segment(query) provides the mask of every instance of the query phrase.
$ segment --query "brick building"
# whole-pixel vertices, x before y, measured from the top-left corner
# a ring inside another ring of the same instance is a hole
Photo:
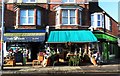
[[[113,55],[115,57],[119,57],[118,50],[119,49],[118,46],[118,41],[117,43],[118,36],[120,32],[119,33],[119,28],[117,27],[119,27],[116,21],[110,16],[101,8],[98,6],[98,2],[90,2],[90,4],[89,2],[90,6],[91,22],[91,27],[94,33],[100,42],[98,43],[100,48],[100,50],[108,50],[105,52],[102,52],[105,54],[106,53],[106,59],[112,59]],[[94,8],[95,7],[97,8]]]
[[[31,60],[37,59],[37,54],[39,51],[43,51],[44,47],[45,35],[45,28],[48,22],[46,16],[47,18],[47,0],[37,1],[37,0],[7,0],[5,1],[4,20],[5,21],[4,28],[5,28],[4,35],[4,56],[6,56],[8,51],[12,50],[14,52],[19,52],[19,54],[17,53],[15,58],[16,62],[22,62],[23,60],[22,53],[28,53],[29,51],[29,57],[28,61],[33,61]]]
[[[37,53],[44,50],[45,49],[44,47],[46,44],[47,43],[48,45],[56,48],[57,47],[66,47],[63,49],[72,50],[73,53],[76,49],[75,50],[76,45],[80,48],[83,50],[86,50],[85,53],[88,53],[88,46],[97,50],[97,47],[99,47],[97,44],[97,39],[93,33],[91,32],[89,27],[91,27],[92,20],[91,19],[91,14],[95,15],[97,13],[95,12],[90,13],[92,9],[90,9],[89,0],[5,0],[4,21],[5,21],[4,28],[5,26],[4,39],[4,50],[6,50],[8,51],[12,49],[14,52],[18,51],[23,53],[24,52],[28,52],[29,50],[30,57],[28,57],[30,62],[31,61],[38,58],[37,57]],[[117,27],[117,26],[116,22],[110,18],[110,22],[112,23],[112,26],[105,27],[109,29],[107,30],[102,27],[93,29],[100,30],[106,30],[107,32],[116,36],[118,35],[116,31],[113,30],[119,29]],[[19,57],[17,54],[16,57],[16,62],[22,62],[22,58],[19,53]],[[70,42],[70,46],[73,45],[71,49],[67,46],[69,45]],[[116,39],[117,38],[113,36],[109,36],[111,37]],[[106,16],[108,19],[109,21],[109,18],[106,14]],[[100,10],[100,14],[103,15],[103,12],[102,14]],[[104,51],[101,51],[101,55],[102,53]],[[112,32],[111,30],[112,28]]]

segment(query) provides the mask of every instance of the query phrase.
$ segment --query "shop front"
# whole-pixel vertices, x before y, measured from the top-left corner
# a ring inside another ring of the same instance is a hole
[[[100,52],[101,53],[104,60],[105,61],[112,59],[114,59],[118,57],[118,48],[117,41],[117,37],[114,36],[103,32],[97,31],[95,31],[93,32],[97,39],[98,39],[99,43],[98,42],[99,46]]]
[[[88,53],[90,49],[91,47],[91,49],[94,48],[95,51],[95,48],[93,47],[92,46],[97,44],[97,39],[91,31],[87,30],[80,30],[74,29],[76,30],[58,30],[50,31],[50,34],[47,41],[48,46],[53,50],[59,55],[59,62],[68,62],[68,65],[79,65],[82,60],[86,61],[89,60],[88,55]],[[96,49],[97,51],[97,48]]]
[[[24,33],[26,32],[22,33],[16,32],[13,33],[9,32],[10,33],[5,33],[4,36],[4,58],[5,62],[4,63],[9,65],[13,65],[17,64],[18,63],[22,63],[23,65],[27,63],[25,62],[31,62],[35,59],[37,59],[37,56],[38,52],[43,51],[44,49],[45,33],[46,32],[36,32],[32,33],[30,32]],[[14,61],[10,64],[10,60],[12,61]]]

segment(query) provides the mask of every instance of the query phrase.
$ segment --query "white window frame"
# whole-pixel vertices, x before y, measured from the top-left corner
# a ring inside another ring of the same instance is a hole
[[[69,26],[69,25],[75,25],[75,26],[78,25],[78,26],[81,26],[82,23],[82,10],[84,9],[81,7],[78,6],[78,7],[74,7],[74,6],[61,6],[54,9],[56,10],[56,26],[67,25]],[[62,10],[75,10],[75,24],[62,24],[62,12],[61,12]],[[80,23],[77,23],[77,17],[76,16],[77,16],[77,13],[79,12],[79,19],[78,20],[80,21]],[[77,12],[77,9],[78,9],[78,12]],[[79,20],[80,19],[80,20]]]
[[[68,1],[66,2],[63,0],[61,1],[64,3],[75,3],[75,0],[74,0],[71,2],[70,0],[66,0]]]
[[[120,24],[117,24],[118,28],[118,31],[120,31]]]
[[[94,26],[94,22],[96,22],[94,21],[94,14],[91,15],[91,26]],[[93,16],[93,17],[92,17]],[[92,19],[93,18],[93,19]]]
[[[103,27],[104,28],[103,24],[104,26],[104,23],[103,14],[101,13],[94,13],[90,15],[93,16],[94,20],[93,18],[93,22],[91,19],[91,26],[96,28],[97,27]],[[100,20],[98,20],[98,15],[100,15]],[[100,21],[100,26],[98,26],[98,21]],[[93,25],[92,26],[92,24],[93,24]]]
[[[67,10],[68,16],[67,15],[68,21],[68,23],[67,24],[63,24],[63,21],[62,21],[62,25],[76,25],[76,10],[74,9],[63,9],[62,12],[63,13],[63,10]],[[75,20],[75,23],[73,24],[70,23],[70,17],[71,19],[70,14],[70,10],[74,10],[75,14],[75,18],[74,16]],[[62,14],[62,20],[63,20],[63,16]]]
[[[23,0],[23,3],[36,3],[36,0],[33,1],[35,2],[33,2],[30,0],[25,1]]]
[[[97,25],[98,27],[102,25],[102,15],[100,14],[98,14],[97,17]],[[100,25],[98,25],[98,22],[100,22]],[[98,20],[98,16],[100,17]]]
[[[112,24],[111,26],[111,21],[109,17],[106,15],[105,16],[105,21],[106,29],[111,31],[112,30],[111,28]]]
[[[29,10],[33,10],[33,16],[28,16],[28,13],[29,9],[22,9],[26,11],[26,16],[21,16],[21,11],[23,10],[20,10],[20,25],[35,25],[34,19],[35,21],[34,16],[35,12],[34,14],[34,9],[31,9]],[[26,22],[28,23],[21,23],[21,17],[25,17],[26,18]],[[29,23],[29,17],[32,17],[33,19],[33,23]]]

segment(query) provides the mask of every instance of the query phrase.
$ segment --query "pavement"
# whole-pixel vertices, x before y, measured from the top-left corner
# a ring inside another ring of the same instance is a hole
[[[109,62],[108,64],[104,64],[96,66],[92,65],[93,64],[88,64],[77,66],[52,66],[42,67],[41,65],[35,66],[29,66],[31,65],[27,66],[18,66],[8,67],[4,67],[4,70],[1,71],[2,74],[24,74],[28,73],[30,74],[34,74],[38,73],[43,75],[43,74],[47,75],[45,74],[79,74],[83,73],[81,74],[90,73],[118,73],[120,76],[120,63],[119,65],[120,59],[116,59],[114,60],[109,61]]]

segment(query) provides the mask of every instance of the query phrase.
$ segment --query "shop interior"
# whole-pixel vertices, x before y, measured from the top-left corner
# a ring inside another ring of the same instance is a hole
[[[21,65],[27,65],[28,62],[30,62],[30,65],[35,65],[36,62],[38,66],[38,62],[39,63],[44,66],[44,62],[46,63],[45,66],[66,65],[74,66],[81,65],[85,63],[90,63],[89,53],[90,51],[88,50],[94,51],[98,51],[98,50],[96,43],[59,43],[59,44],[57,43],[47,44],[47,46],[44,46],[45,44],[37,42],[31,42],[27,43],[26,41],[26,43],[20,42],[18,43],[10,42],[6,44],[7,55],[5,56],[4,57],[4,64],[8,65],[12,65],[13,66],[18,65],[18,63],[21,63]],[[49,46],[49,50],[48,48]]]
[[[13,43],[15,42],[9,42],[7,43],[6,44],[6,56],[4,56],[4,64],[7,65],[12,65],[13,66],[18,64],[19,66],[19,64],[24,65],[27,63],[25,62],[31,62],[36,59],[37,59],[37,55],[39,52],[44,50],[44,44],[43,43],[35,42],[28,42],[30,43],[26,42],[21,42],[15,43],[17,42]]]

